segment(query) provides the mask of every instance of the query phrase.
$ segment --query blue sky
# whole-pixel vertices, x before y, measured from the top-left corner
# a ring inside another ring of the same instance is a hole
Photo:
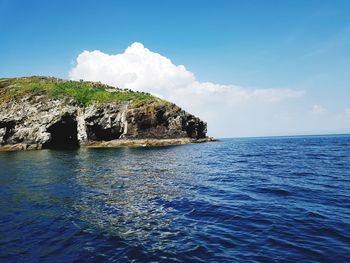
[[[268,128],[261,130],[248,126],[238,133],[221,133],[219,127],[215,128],[214,134],[225,136],[275,135],[309,133],[350,132],[350,126],[342,118],[333,130],[334,123],[317,123],[313,126],[301,128],[308,120],[301,120],[302,116],[309,110],[321,109],[319,113],[326,112],[333,115],[327,117],[334,118],[350,109],[350,1],[208,1],[37,1],[0,0],[0,77],[9,77],[31,75],[48,75],[68,78],[77,57],[83,51],[99,50],[107,54],[121,53],[134,42],[141,42],[145,47],[170,59],[174,65],[183,65],[195,75],[197,81],[240,86],[249,89],[289,89],[306,91],[302,98],[285,102],[272,110],[297,114],[300,120],[283,129]]]

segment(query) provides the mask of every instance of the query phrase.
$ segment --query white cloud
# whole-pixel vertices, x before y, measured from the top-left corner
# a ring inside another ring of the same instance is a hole
[[[113,86],[140,91],[145,91],[164,98],[177,104],[192,113],[197,115],[207,121],[210,135],[221,136],[232,136],[265,134],[280,129],[282,124],[271,117],[275,112],[279,112],[283,107],[280,102],[304,96],[304,91],[284,88],[255,89],[242,87],[234,85],[225,85],[208,82],[201,82],[196,79],[193,73],[189,71],[182,65],[176,65],[169,59],[144,47],[141,43],[135,42],[122,53],[111,55],[98,51],[83,51],[77,58],[75,67],[70,71],[70,78],[74,80],[85,79],[83,80],[99,81]]]
[[[350,115],[350,108],[347,108],[344,110],[345,114]]]
[[[316,104],[315,103],[312,107],[312,110],[311,111],[313,114],[320,115],[327,113],[329,111],[326,108],[320,105]]]
[[[151,51],[143,46],[141,43],[134,43],[121,54],[113,55],[109,55],[99,51],[85,51],[78,56],[76,66],[70,73],[71,79],[86,79],[95,81],[99,81],[118,87],[141,91],[145,91],[158,94],[166,97],[175,91],[180,88],[185,88],[195,81],[194,75],[185,69],[182,65],[176,66],[167,58]]]

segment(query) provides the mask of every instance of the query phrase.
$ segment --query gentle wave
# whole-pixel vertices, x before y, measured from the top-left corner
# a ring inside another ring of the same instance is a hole
[[[0,262],[94,262],[98,261],[121,262],[286,262],[350,262],[350,136],[308,136],[304,137],[289,137],[242,139],[230,139],[219,142],[159,148],[91,149],[82,149],[75,151],[49,151],[0,153]]]

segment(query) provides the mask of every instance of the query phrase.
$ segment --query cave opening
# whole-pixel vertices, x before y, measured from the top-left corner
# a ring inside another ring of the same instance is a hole
[[[87,132],[89,140],[98,141],[109,141],[114,140],[120,138],[120,137],[123,132],[123,130],[116,127],[110,128],[105,128],[99,125],[95,124],[96,125],[87,126]]]
[[[79,144],[77,134],[77,122],[73,116],[64,116],[60,121],[54,124],[48,128],[48,132],[52,133],[51,134],[51,138],[50,140],[46,145],[45,143],[44,148],[53,149],[75,149],[79,147]]]

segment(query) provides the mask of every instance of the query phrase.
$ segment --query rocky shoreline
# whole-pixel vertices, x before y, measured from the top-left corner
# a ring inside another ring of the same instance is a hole
[[[215,142],[220,140],[210,137],[198,139],[188,138],[166,139],[120,139],[108,141],[92,141],[80,144],[80,148],[113,148],[136,147],[154,147],[169,146],[190,144],[194,143]],[[28,144],[18,143],[20,144],[6,145],[0,146],[0,151],[26,151],[39,150],[43,149],[42,145],[38,144]]]

